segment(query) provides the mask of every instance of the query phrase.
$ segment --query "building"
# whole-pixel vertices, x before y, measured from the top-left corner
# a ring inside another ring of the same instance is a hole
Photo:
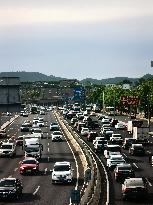
[[[21,105],[20,88],[20,81],[19,77],[1,77],[0,80],[0,112],[19,112],[20,110]]]

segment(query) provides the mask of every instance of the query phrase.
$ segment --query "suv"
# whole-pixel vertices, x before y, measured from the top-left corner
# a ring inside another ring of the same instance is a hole
[[[97,136],[98,138],[98,134],[99,133],[95,132],[92,131],[88,133],[87,137],[87,141],[88,141],[92,142]]]
[[[54,169],[52,171],[52,183],[66,183],[64,182],[71,183],[73,180],[73,170],[71,166],[70,162],[65,161],[63,162],[56,162],[54,165]]]
[[[50,124],[50,131],[55,131],[59,130],[59,126],[58,123],[54,122]]]
[[[23,187],[21,181],[19,179],[13,178],[4,178],[0,180],[0,197],[1,199],[5,199],[9,198],[18,199],[22,194]]]
[[[131,138],[125,138],[123,142],[123,146],[121,146],[125,149],[129,149],[131,147],[132,143],[135,143],[137,141],[135,139]]]
[[[147,183],[145,179],[146,178],[127,178],[129,179],[125,179],[124,183],[122,185],[122,199],[124,200],[133,198],[140,199],[140,198],[142,199],[146,197],[147,197],[148,190]]]
[[[1,129],[0,130],[0,138],[6,138],[7,136],[7,134],[5,130]]]
[[[117,165],[114,171],[115,180],[117,181],[121,181],[123,180],[124,182],[125,178],[131,177],[135,177],[135,175],[134,170],[133,170],[131,165],[129,164],[124,163],[122,164]]]
[[[16,147],[15,143],[11,142],[3,142],[0,147],[0,156],[2,157],[3,156],[7,156],[12,157],[16,155]]]
[[[132,144],[132,145],[129,149],[129,154],[132,155],[145,155],[145,150],[142,144]]]

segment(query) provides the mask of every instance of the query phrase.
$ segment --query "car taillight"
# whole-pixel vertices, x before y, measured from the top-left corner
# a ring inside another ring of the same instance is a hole
[[[124,192],[127,192],[131,190],[128,188],[123,189]]]

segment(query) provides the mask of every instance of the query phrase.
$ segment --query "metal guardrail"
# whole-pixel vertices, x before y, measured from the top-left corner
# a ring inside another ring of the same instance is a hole
[[[71,134],[75,140],[79,145],[84,154],[89,165],[90,168],[91,166],[91,174],[92,172],[91,178],[92,179],[87,182],[84,182],[84,184],[81,190],[81,200],[80,205],[98,205],[99,203],[101,191],[101,178],[98,166],[96,160],[91,151],[91,149],[80,137],[69,125],[66,120],[65,120],[58,113],[58,119],[62,121]]]

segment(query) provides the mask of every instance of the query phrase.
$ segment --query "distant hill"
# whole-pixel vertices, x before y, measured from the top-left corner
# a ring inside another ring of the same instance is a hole
[[[23,82],[28,82],[43,81],[57,81],[65,79],[65,78],[56,77],[52,75],[48,76],[44,74],[37,72],[27,72],[24,71],[20,72],[2,72],[0,73],[0,77],[20,77],[20,81]]]
[[[84,80],[80,81],[81,83],[85,84],[89,82],[93,84],[98,84],[96,85],[105,84],[103,85],[108,84],[117,84],[121,82],[126,80],[127,81],[131,81],[129,82],[134,83],[140,79],[140,78],[136,78],[120,77],[115,77],[113,78],[102,79],[100,80],[90,78],[82,79]],[[141,77],[142,79],[146,79],[153,78],[153,75],[149,74],[144,75],[143,77]]]
[[[2,72],[0,73],[0,77],[20,77],[20,81],[23,82],[27,82],[44,81],[57,81],[64,80],[67,78],[56,77],[52,75],[48,76],[44,74],[37,72],[28,72],[23,71],[19,72]],[[87,78],[80,81],[80,83],[86,84],[89,83],[100,85],[101,84],[117,84],[121,82],[126,80],[132,82],[130,83],[134,83],[140,79],[141,78],[137,78],[119,77],[113,77],[115,78],[110,78],[98,80],[97,79]],[[149,74],[147,74],[142,77],[144,79],[146,79],[153,78],[153,75]]]

